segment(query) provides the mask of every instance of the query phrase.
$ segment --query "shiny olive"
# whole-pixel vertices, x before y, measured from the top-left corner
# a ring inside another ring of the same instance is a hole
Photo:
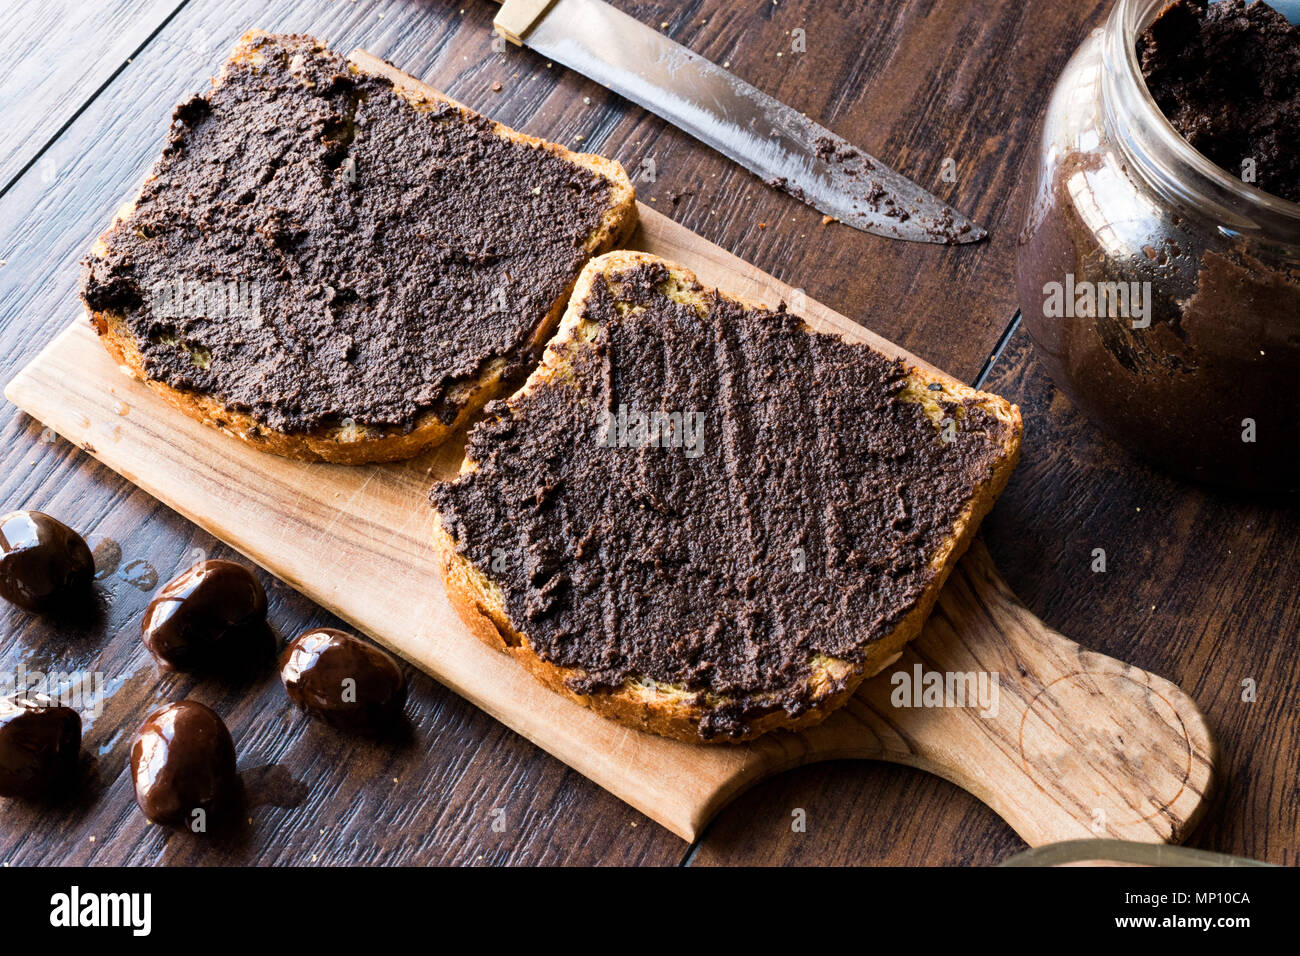
[[[404,672],[388,654],[352,635],[336,629],[322,628],[305,631],[292,642],[281,657],[280,674],[289,698],[311,716],[340,729],[372,732],[394,724],[401,715],[408,693]]]
[[[145,645],[165,669],[182,671],[239,668],[258,658],[269,655],[273,641],[267,621],[267,598],[262,585],[248,568],[230,561],[208,560],[195,565],[163,586],[150,603],[141,622],[141,634]]]
[[[0,517],[0,596],[29,611],[59,611],[89,595],[94,573],[94,559],[84,539],[75,531],[47,514],[36,511],[14,511]]]
[[[208,707],[195,701],[184,700],[163,706],[149,715],[137,733],[130,752],[130,766],[137,804],[148,819],[159,824],[201,832],[225,819],[237,805],[240,792],[234,746],[230,733],[219,716]]]
[[[81,742],[81,719],[75,710],[58,704],[44,695],[26,694],[0,698],[0,796],[33,798],[59,791],[75,778]]]

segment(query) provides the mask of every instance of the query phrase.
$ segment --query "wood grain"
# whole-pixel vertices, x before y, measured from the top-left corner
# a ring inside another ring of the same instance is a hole
[[[311,790],[298,809],[259,808],[246,838],[228,846],[165,838],[135,812],[107,729],[90,752],[113,799],[59,809],[3,807],[0,858],[14,862],[180,863],[209,862],[627,863],[674,864],[684,856],[679,840],[417,672],[413,678],[411,742],[400,749],[376,752],[372,744],[339,736],[326,739],[311,725],[283,741],[259,722],[266,713],[279,713],[283,691],[275,677],[237,689],[199,684],[192,691],[224,713],[251,760],[275,764]],[[236,35],[253,23],[284,29],[314,30],[343,41],[396,36],[427,54],[437,50],[461,69],[474,69],[462,56],[466,36],[478,43],[478,32],[442,3],[372,2],[251,4],[234,11],[228,4],[189,3],[96,98],[83,106],[57,142],[70,161],[48,183],[29,169],[0,200],[0,377],[6,381],[66,323],[77,284],[78,260],[120,200],[131,192],[158,151],[172,106],[189,91],[202,88]],[[8,507],[49,506],[98,542],[105,527],[132,530],[121,567],[99,583],[111,605],[105,622],[87,632],[9,611],[0,647],[0,667],[31,658],[72,662],[94,652],[121,678],[151,667],[139,654],[138,620],[149,595],[121,577],[151,565],[162,580],[187,563],[195,546],[229,556],[230,551],[146,494],[6,406],[0,413],[6,466],[0,473],[0,494]],[[342,624],[286,587],[273,601],[274,624],[286,636],[319,622]],[[119,689],[117,708],[137,724],[160,697],[154,682],[139,679]],[[504,830],[493,829],[496,809],[504,810]],[[166,690],[182,697],[191,685]]]
[[[449,478],[460,469],[460,443],[395,466],[346,467],[295,462],[260,453],[174,411],[140,383],[122,376],[83,321],[76,322],[5,389],[10,400],[276,575],[680,836],[691,841],[724,803],[765,776],[806,763],[849,756],[904,762],[941,775],[981,797],[1032,844],[1094,834],[1149,841],[1179,840],[1202,811],[1213,770],[1214,745],[1193,702],[1167,681],[1082,649],[1048,630],[1018,605],[977,546],[942,593],[931,625],[898,665],[946,674],[999,675],[1000,691],[989,701],[922,707],[893,701],[893,668],[872,681],[825,723],[797,735],[779,733],[736,747],[697,747],[625,729],[545,689],[513,662],[472,638],[448,603],[431,559],[432,512],[424,495],[432,478]],[[793,291],[645,208],[636,240],[643,250],[683,264],[714,285],[771,303]],[[800,311],[813,327],[896,351],[878,337],[809,299]]]
[[[55,142],[62,125],[127,63],[129,57],[184,4],[184,0],[98,0],[93,4],[74,0],[42,0],[38,2],[6,4],[4,33],[0,40],[0,116],[5,117],[5,136],[0,142],[0,193],[27,166],[40,157],[36,177],[47,183],[58,177],[73,157]]]
[[[4,500],[51,510],[83,531],[97,556],[100,615],[82,625],[51,621],[0,605],[4,669],[100,671],[113,691],[102,715],[85,726],[82,795],[69,803],[49,806],[0,800],[0,860],[12,864],[354,864],[417,860],[423,863],[549,864],[591,861],[671,865],[683,856],[680,841],[416,670],[410,668],[409,732],[381,745],[329,730],[286,708],[283,688],[273,669],[253,680],[238,684],[159,675],[139,639],[139,621],[155,587],[191,563],[197,550],[212,557],[240,558],[235,552],[63,440],[42,437],[42,427],[18,414],[0,435],[7,447],[23,447],[25,456],[1,477]],[[201,840],[170,834],[149,824],[135,808],[125,764],[130,735],[148,711],[168,699],[197,698],[222,713],[238,742],[239,764],[252,798],[248,824],[231,839]],[[270,622],[285,641],[310,626],[347,626],[271,576],[258,572],[270,595]],[[59,475],[72,465],[98,488],[123,487],[122,493],[92,496]]]
[[[976,247],[913,249],[839,225],[822,225],[822,216],[651,116],[634,110],[612,122],[592,109],[617,105],[617,98],[589,83],[560,82],[575,96],[559,115],[558,129],[571,128],[633,172],[654,160],[656,180],[636,183],[643,199],[692,230],[967,382],[976,376],[1017,309],[1012,274],[1019,213],[1014,199],[1039,115],[1055,77],[1077,44],[1111,7],[1110,0],[1068,0],[1061,2],[973,0],[783,0],[779,3],[618,4],[645,23],[664,24],[669,35],[867,150],[989,229],[990,239]],[[419,52],[395,62],[438,86],[441,74],[426,74]],[[514,88],[504,76],[505,90],[470,101],[491,106]],[[794,30],[805,31],[806,52],[794,53]],[[535,53],[511,50],[516,59],[536,64]],[[944,168],[952,168],[956,182],[945,181]]]
[[[668,25],[666,32],[870,151],[991,229],[991,239],[977,247],[908,249],[905,245],[822,222],[819,214],[593,83],[512,46],[500,52],[492,47],[491,19],[497,8],[484,0],[444,2],[243,0],[238,6],[190,0],[51,145],[63,157],[53,184],[27,174],[0,200],[10,241],[0,248],[0,315],[15,315],[35,297],[49,310],[76,281],[68,272],[123,197],[130,195],[159,149],[170,110],[187,92],[203,87],[239,34],[250,26],[316,33],[343,50],[363,46],[471,106],[523,131],[617,158],[632,172],[645,199],[694,231],[967,381],[980,370],[1015,310],[1012,265],[1018,224],[1012,200],[1036,119],[1056,72],[1107,5],[1105,0],[1018,3],[960,0],[887,0],[734,4],[723,1],[617,3],[643,22]],[[791,38],[795,29],[806,31],[807,51],[795,54]],[[22,288],[7,287],[5,276],[21,270]]]

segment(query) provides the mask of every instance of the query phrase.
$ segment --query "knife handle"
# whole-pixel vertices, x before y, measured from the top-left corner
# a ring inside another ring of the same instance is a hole
[[[502,7],[493,22],[494,29],[512,43],[522,46],[523,38],[544,15],[556,0],[504,0]]]

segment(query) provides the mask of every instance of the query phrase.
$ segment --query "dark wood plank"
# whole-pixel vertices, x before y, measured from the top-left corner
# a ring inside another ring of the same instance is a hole
[[[1263,500],[1192,485],[1164,476],[1101,435],[1056,391],[1034,358],[1026,332],[1017,330],[985,385],[1020,403],[1027,434],[1021,464],[984,527],[984,537],[1002,573],[1027,606],[1049,625],[1091,648],[1166,676],[1188,691],[1206,714],[1222,749],[1224,770],[1219,796],[1189,845],[1295,866],[1300,842],[1300,784],[1296,772],[1300,714],[1300,508],[1295,501]],[[1024,846],[987,808],[950,785],[897,768],[846,764],[805,769],[767,784],[724,811],[702,840],[695,863],[996,863]],[[807,808],[807,833],[790,833],[791,811]],[[1093,548],[1106,549],[1107,571],[1092,572]],[[1256,684],[1255,702],[1243,702],[1243,680]]]
[[[72,0],[45,0],[5,5],[5,28],[0,38],[0,113],[7,129],[0,143],[0,191],[39,155],[38,175],[47,183],[60,175],[72,157],[59,148],[47,148],[66,122],[124,65],[129,57],[183,4],[185,0],[98,0],[94,4]]]
[[[901,766],[860,762],[835,762],[805,767],[759,785],[722,811],[695,847],[690,862],[700,866],[767,865],[797,866],[806,865],[991,865],[1024,848],[1023,842],[998,816],[965,791],[937,777]],[[804,830],[795,829],[800,817]]]

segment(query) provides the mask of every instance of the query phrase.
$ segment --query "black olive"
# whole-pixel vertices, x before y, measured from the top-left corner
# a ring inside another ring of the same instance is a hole
[[[146,646],[163,667],[170,670],[239,670],[255,660],[269,655],[273,644],[272,634],[266,619],[267,601],[264,589],[252,572],[240,564],[222,560],[208,560],[194,566],[164,585],[148,606],[141,623],[141,635]]]
[[[81,719],[75,710],[58,704],[44,695],[26,694],[0,698],[0,796],[33,798],[55,794],[75,779],[81,740]]]
[[[94,559],[85,541],[78,533],[47,514],[36,511],[13,511],[0,518],[0,596],[29,611],[61,611],[89,595],[94,573]]]
[[[187,828],[194,832],[204,832],[227,819],[239,803],[240,791],[233,740],[221,718],[208,707],[195,701],[185,700],[166,705],[150,714],[138,731],[131,748],[130,765],[137,804],[149,820],[166,826]]]
[[[339,729],[372,732],[393,725],[402,714],[407,694],[404,672],[388,654],[352,635],[335,629],[322,628],[305,631],[292,642],[281,657],[280,674],[289,698],[311,716]]]

